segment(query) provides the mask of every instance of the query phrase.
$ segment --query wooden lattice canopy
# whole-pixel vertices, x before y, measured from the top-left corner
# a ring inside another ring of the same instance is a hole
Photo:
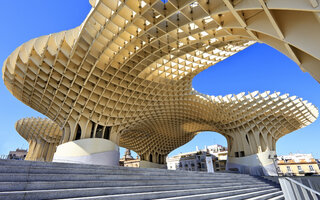
[[[279,137],[312,123],[318,117],[318,111],[314,106],[298,98],[266,92],[221,96],[207,96],[194,91],[191,84],[194,76],[205,69],[229,57],[256,42],[263,42],[279,50],[290,58],[319,81],[320,48],[319,4],[312,0],[170,0],[165,3],[160,0],[91,0],[92,9],[84,22],[78,28],[33,39],[17,48],[4,62],[3,77],[5,84],[11,93],[22,102],[50,118],[64,130],[61,143],[74,140],[81,127],[81,138],[95,137],[95,132],[104,130],[104,137],[135,151],[144,159],[151,154],[158,158],[155,162],[163,162],[163,157],[171,151],[192,139],[199,131],[208,130],[216,131],[226,136],[229,143],[229,155],[242,151],[249,155],[265,149],[274,149],[275,142]]]

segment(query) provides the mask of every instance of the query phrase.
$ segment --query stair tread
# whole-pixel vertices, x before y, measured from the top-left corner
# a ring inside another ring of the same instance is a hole
[[[34,167],[47,168],[59,168],[55,166],[65,166],[62,168],[83,169],[87,169],[94,170],[92,169],[104,170],[102,169],[111,170],[128,170],[128,167],[118,166],[95,165],[86,164],[72,163],[50,162],[35,161],[17,160],[4,160],[0,159],[0,167],[3,166],[22,166],[21,164],[23,164],[23,166]],[[249,176],[251,175],[228,172],[219,172],[211,173],[196,171],[171,170],[154,168],[131,168],[130,171],[140,171],[144,172],[148,171],[153,172],[159,172],[178,173],[189,174],[193,175],[196,174],[200,174],[208,176],[220,174],[241,175],[245,176]]]
[[[66,170],[62,172],[55,172],[51,171],[43,172],[32,171],[20,172],[0,172],[0,175],[17,175],[32,174],[43,175],[47,174],[58,175],[72,175],[76,174],[83,175],[107,175],[111,174],[124,175],[133,175],[137,174],[142,175],[146,174],[150,175],[165,176],[176,176],[181,175],[179,176],[196,177],[216,178],[226,177],[231,178],[252,178],[249,176],[242,176],[244,177],[238,176],[232,176],[221,174],[222,175],[207,176],[203,175],[199,176],[196,174],[192,175],[188,174],[181,174],[177,173],[177,174],[172,173],[166,174],[168,173],[148,172],[138,172],[132,171],[134,172],[126,171],[104,171],[98,172],[100,171],[92,172],[83,171],[79,172],[73,172],[75,171],[68,173]]]
[[[153,185],[151,186],[130,186],[112,187],[102,187],[84,188],[80,188],[62,189],[58,189],[40,190],[20,191],[12,191],[0,192],[0,195],[3,194],[25,193],[28,192],[32,193],[41,192],[46,192],[65,191],[71,191],[82,190],[80,191],[87,190],[95,190],[118,189],[137,188],[153,188],[158,187],[156,188],[163,187],[163,188],[175,186],[176,185]],[[226,186],[216,187],[218,186],[203,188],[193,188],[196,189],[212,189],[217,188],[215,189],[230,188],[240,187],[255,186],[265,186],[269,184],[247,184],[245,185],[238,185]],[[187,186],[199,186],[199,184],[190,184]],[[205,185],[200,185],[202,186],[206,185],[210,186],[210,184],[203,184]]]
[[[78,174],[82,174],[90,172],[90,176],[92,174],[103,174],[114,173],[114,171],[118,172],[119,173],[133,173],[131,174],[137,173],[141,174],[148,173],[152,174],[153,173],[164,175],[168,175],[173,176],[177,175],[196,176],[215,177],[219,177],[226,176],[226,175],[230,177],[252,177],[248,175],[245,175],[237,174],[221,172],[217,173],[213,173],[199,172],[191,173],[187,171],[182,172],[182,171],[165,170],[161,171],[151,171],[145,170],[141,168],[138,170],[125,168],[121,169],[100,169],[80,168],[76,168],[76,171],[74,168],[60,167],[56,168],[50,167],[44,167],[30,166],[26,169],[21,169],[23,168],[15,169],[11,167],[13,166],[0,166],[0,169],[3,168],[11,169],[11,173],[7,171],[3,172],[0,171],[0,175],[3,174],[22,174],[26,173],[33,174],[73,174],[77,173]],[[42,172],[40,173],[35,170],[40,170],[38,171],[44,170],[48,172]]]
[[[263,198],[268,198],[272,195],[277,195],[277,197],[284,194],[283,193],[282,191],[275,191],[277,192],[265,194],[257,197],[254,197],[246,199],[247,200],[257,200]]]
[[[255,178],[249,177],[230,177],[226,176],[216,177],[194,176],[178,175],[167,175],[143,173],[139,174],[127,174],[117,173],[95,174],[74,173],[66,174],[45,174],[29,173],[18,174],[20,173],[12,174],[1,174],[0,172],[0,182],[2,182],[8,180],[12,180],[19,179],[19,181],[23,181],[23,179],[28,179],[26,178],[30,177],[32,178],[27,180],[37,179],[41,180],[43,178],[48,178],[52,177],[56,179],[61,178],[65,179],[70,178],[82,178],[84,179],[92,177],[98,177],[102,178],[107,177],[113,178],[117,177],[122,179],[125,178],[133,178],[138,176],[142,178],[144,178],[148,177],[151,179],[157,178],[162,179],[177,179],[177,178],[186,180],[187,179],[197,179],[218,180],[216,181],[223,180],[230,180],[245,181],[256,180]]]
[[[72,163],[52,162],[33,161],[21,160],[6,160],[0,159],[0,166],[24,166],[37,167],[51,166],[49,167],[63,166],[67,168],[84,169],[97,169],[95,168],[102,169],[117,169],[121,170],[123,169],[127,169],[127,167],[119,166],[114,166],[98,165],[88,164]],[[135,171],[140,171],[138,170],[145,171],[161,171],[159,172],[168,171],[170,172],[174,170],[171,170],[155,168],[133,168],[130,170]],[[187,171],[183,171],[183,173],[188,173],[192,174],[194,172]],[[200,173],[207,174],[206,172],[197,172],[195,173]],[[176,172],[180,172],[179,170]],[[229,173],[232,174],[234,173]]]
[[[267,199],[270,200],[281,200],[279,199],[284,200],[285,199],[284,196],[283,192],[281,190],[281,195]]]
[[[183,199],[187,197],[201,197],[217,194],[228,194],[231,192],[229,191],[225,191],[223,192],[208,193],[204,194],[190,195],[175,197],[169,198],[165,198],[166,200]],[[230,197],[234,198],[233,197],[241,196],[242,195],[246,195],[257,192],[257,191],[253,192],[251,192],[243,194],[230,196]],[[269,188],[268,186],[267,189],[265,189],[258,191],[259,192],[268,190],[273,190],[275,188],[270,187],[270,189]],[[221,198],[215,198],[215,200],[223,200],[227,198],[230,198],[228,197],[223,197]],[[243,192],[245,190],[249,190],[254,188],[248,188],[250,189],[234,190],[235,191]],[[156,199],[158,200],[162,200],[162,198],[160,199]]]
[[[13,186],[9,185],[12,183],[1,183],[4,185],[0,185],[0,189],[2,192],[26,190],[30,191],[35,190],[44,190],[63,189],[84,188],[107,187],[120,187],[141,186],[167,185],[175,185],[179,186],[183,185],[187,186],[196,184],[197,185],[223,186],[236,186],[244,184],[240,182],[234,182],[230,181],[221,183],[222,182],[208,181],[201,181],[196,182],[193,180],[188,181],[182,180],[177,180],[168,182],[159,180],[130,180],[128,181],[118,181],[114,182],[102,181],[87,181],[79,183],[78,181],[67,181],[45,182],[23,182],[25,183],[14,182],[13,181]],[[247,182],[247,185],[266,184],[259,182],[260,183],[254,182]]]
[[[49,181],[45,180],[41,181],[39,180],[35,180],[37,181],[6,181],[0,182],[0,186],[2,184],[8,184],[12,183],[16,184],[29,183],[27,184],[34,183],[50,184],[63,183],[76,183],[80,181],[76,180],[65,180]],[[147,180],[154,181],[163,181],[167,179],[155,179],[157,180],[151,179],[140,179],[136,180],[118,180],[122,182],[139,181],[149,181]],[[102,183],[107,181],[105,180],[83,180],[83,182],[94,183]],[[217,180],[213,180],[199,179],[199,181],[211,183],[214,182],[220,183],[222,182],[217,182]],[[262,181],[250,180],[252,181],[246,181],[249,183],[266,183]],[[226,180],[220,179],[224,182],[222,183],[230,183],[235,182],[236,184],[235,180]],[[189,180],[177,179],[174,181],[179,181],[184,182],[182,181],[187,181]],[[195,181],[195,179],[191,180],[189,181]]]
[[[14,184],[57,184],[59,183],[64,184],[68,184],[77,183],[80,181],[76,180],[63,180],[51,181],[45,180],[41,181],[37,180],[35,181],[8,181],[0,182],[0,187],[1,185]],[[191,183],[204,184],[208,183],[209,184],[215,183],[224,184],[235,183],[239,183],[241,182],[236,182],[233,180],[223,180],[219,181],[215,180],[209,180],[197,179],[189,180],[177,179],[175,180],[170,180],[175,182],[175,183],[179,182],[186,183]],[[157,182],[162,182],[168,180],[166,179],[140,179],[130,180],[132,179],[125,180],[119,179],[121,180],[116,180],[122,183],[129,183],[133,181],[136,182],[152,182],[150,181]],[[83,180],[80,182],[84,182],[88,184],[93,183],[104,183],[108,180]],[[256,183],[254,184],[263,183],[265,182],[252,180],[253,181],[247,181],[247,183]]]
[[[149,192],[137,193],[124,194],[106,195],[97,196],[85,197],[86,198],[88,199],[93,198],[99,198],[108,197],[113,198],[118,197],[116,198],[125,197],[132,197],[136,195],[140,195],[159,194],[164,194],[162,193],[169,194],[174,194],[178,192],[190,192],[190,190],[174,190],[172,191]],[[211,194],[227,194],[231,192],[229,191],[221,191],[223,192],[207,193],[201,194],[197,194],[193,195],[192,196],[203,196]],[[255,187],[254,188],[250,188],[235,190],[231,190],[234,191],[245,191],[254,189]],[[182,196],[178,197],[173,197],[172,199],[176,199],[174,198],[180,199],[178,198],[182,199],[186,196]],[[77,200],[75,199],[80,199],[85,198],[83,197],[77,197],[75,198],[69,198],[67,199],[72,199]],[[200,188],[202,189],[194,189],[198,191],[200,190],[204,191],[209,189],[204,189]],[[267,186],[269,187],[263,187],[266,188],[274,188],[271,186]],[[165,199],[171,199],[171,198],[166,197]],[[159,200],[162,199],[164,198],[159,198]],[[193,190],[192,190],[193,192],[195,191]],[[190,197],[191,195],[188,195]],[[259,186],[258,188],[260,188]],[[262,189],[262,186],[261,187]]]
[[[156,180],[154,179],[161,180],[190,180],[188,179],[197,180],[203,180],[204,178],[207,180],[224,181],[228,180],[241,181],[248,181],[252,180],[259,181],[252,177],[246,178],[237,177],[239,178],[222,177],[205,177],[173,176],[160,176],[149,174],[140,175],[136,174],[119,175],[115,174],[22,174],[24,175],[18,174],[0,174],[0,179],[4,182],[14,182],[29,181],[27,182],[34,181],[46,181],[69,180],[74,180],[74,181],[78,180],[80,181],[96,179],[97,180],[128,180],[132,179],[145,180]]]
[[[237,198],[241,199],[246,198],[246,196],[250,195],[254,194],[252,195],[258,194],[258,195],[263,192],[273,192],[279,190],[276,188],[272,188],[270,189],[265,189],[258,191],[251,192],[243,194],[239,194],[227,197],[217,198],[213,199],[216,200],[227,200],[233,198]],[[259,197],[261,197],[260,195]]]
[[[138,199],[210,199],[214,198],[223,199],[246,199],[250,200],[265,199],[275,200],[283,198],[283,194],[277,184],[274,184],[260,177],[251,176],[247,174],[231,173],[225,172],[213,173],[189,171],[180,171],[160,169],[130,168],[115,166],[87,165],[80,164],[36,162],[32,161],[9,161],[0,160],[0,198],[9,199],[81,199],[116,199],[120,198],[125,200]]]

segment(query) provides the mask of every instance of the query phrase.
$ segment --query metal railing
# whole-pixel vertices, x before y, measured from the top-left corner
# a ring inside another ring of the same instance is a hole
[[[279,178],[279,182],[280,184],[286,200],[320,200],[320,192],[317,191],[312,188],[312,184],[311,187],[309,187],[293,179],[288,177],[283,177],[285,178]]]

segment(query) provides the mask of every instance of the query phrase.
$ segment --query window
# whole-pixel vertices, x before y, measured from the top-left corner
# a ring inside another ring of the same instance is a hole
[[[301,166],[297,166],[298,170],[301,171],[302,171],[302,167]]]
[[[288,172],[292,172],[291,169],[291,167],[289,166],[287,166],[287,170]]]
[[[280,173],[281,173],[281,171],[280,167],[277,167],[277,172]]]
[[[309,168],[311,172],[314,171],[315,171],[312,165],[309,165]]]

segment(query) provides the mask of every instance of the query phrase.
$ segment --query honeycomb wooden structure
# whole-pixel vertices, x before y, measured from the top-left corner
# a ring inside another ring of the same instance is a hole
[[[15,127],[17,131],[24,139],[28,141],[29,145],[29,149],[26,158],[27,160],[50,161],[52,160],[56,147],[59,143],[61,139],[62,132],[59,126],[50,119],[34,118],[25,118],[16,122]]]
[[[257,42],[265,43],[279,50],[299,65],[303,71],[309,72],[316,80],[320,81],[319,61],[320,57],[319,48],[320,44],[319,5],[316,0],[232,0],[170,0],[165,3],[160,0],[91,0],[92,9],[84,22],[78,28],[33,39],[17,48],[4,62],[3,77],[5,84],[11,93],[22,102],[50,118],[64,131],[60,143],[86,138],[98,137],[108,139],[139,154],[142,159],[158,163],[165,163],[165,157],[169,152],[191,140],[200,131],[216,131],[227,137],[229,148],[229,156],[238,156],[249,155],[262,151],[275,149],[275,143],[279,137],[312,123],[318,117],[318,111],[314,106],[298,98],[267,92],[220,96],[209,96],[201,94],[192,89],[192,79],[196,74]]]

